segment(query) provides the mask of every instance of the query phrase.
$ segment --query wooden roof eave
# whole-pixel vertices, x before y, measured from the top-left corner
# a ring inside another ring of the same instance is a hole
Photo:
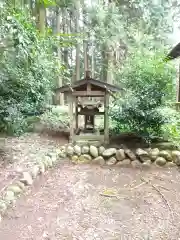
[[[65,85],[61,87],[55,89],[55,92],[58,92],[56,91],[63,93],[68,92],[72,92],[72,89],[74,89],[81,86],[86,84],[89,83],[95,86],[97,86],[103,88],[105,91],[106,89],[111,91],[112,92],[118,92],[124,90],[123,88],[112,85],[98,80],[95,80],[91,78],[87,80],[86,79],[80,80],[76,82],[72,85],[68,84],[70,85]]]
[[[178,43],[167,55],[165,59],[167,61],[175,59],[179,57],[180,57],[180,43]]]

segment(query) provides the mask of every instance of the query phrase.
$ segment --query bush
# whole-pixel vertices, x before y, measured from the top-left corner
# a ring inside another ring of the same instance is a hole
[[[56,106],[58,107],[53,107],[51,111],[44,113],[40,118],[40,124],[46,129],[59,132],[57,131],[65,130],[69,128],[69,120],[68,107],[66,106]]]
[[[51,91],[59,72],[57,62],[53,53],[54,40],[51,36],[42,37],[36,29],[35,22],[21,11],[16,10],[16,11],[3,7],[5,8],[1,8],[0,31],[1,37],[0,42],[5,45],[0,48],[0,131],[7,131],[8,133],[19,134],[26,129],[27,125],[26,116],[29,112],[39,112],[47,100],[47,97],[52,95]]]
[[[114,102],[114,106],[111,110],[111,118],[116,121],[116,125],[114,129],[116,132],[120,132],[124,129],[134,132],[148,139],[162,135],[162,126],[166,123],[167,119],[163,112],[158,109],[163,106],[167,101],[172,100],[173,96],[173,89],[174,91],[173,83],[174,71],[171,67],[164,63],[160,61],[161,58],[156,55],[154,56],[144,53],[138,53],[137,51],[136,56],[132,56],[132,58],[126,62],[125,66],[119,74],[122,83],[126,90],[125,97],[121,98]]]

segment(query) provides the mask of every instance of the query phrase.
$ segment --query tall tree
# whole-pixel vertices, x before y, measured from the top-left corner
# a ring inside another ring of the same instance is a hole
[[[78,0],[76,0],[75,5],[75,32],[78,36],[80,33],[80,28],[79,24],[80,16],[80,1]],[[76,81],[79,80],[80,80],[80,44],[78,39],[76,46],[76,68],[75,75],[76,77],[75,76]]]

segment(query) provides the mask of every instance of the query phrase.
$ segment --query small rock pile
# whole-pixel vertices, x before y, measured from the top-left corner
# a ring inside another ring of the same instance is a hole
[[[150,167],[151,165],[160,166],[164,166],[169,167],[180,166],[180,151],[161,150],[157,148],[151,149],[152,148],[147,149],[143,149],[139,148],[134,151],[127,149],[121,149],[111,148],[105,149],[104,146],[97,147],[92,145],[88,146],[88,145],[81,147],[77,145],[73,146],[74,145],[67,145],[60,148],[59,156],[63,158],[67,157],[74,163],[89,163],[103,165],[110,165],[124,166],[141,167],[139,166]]]

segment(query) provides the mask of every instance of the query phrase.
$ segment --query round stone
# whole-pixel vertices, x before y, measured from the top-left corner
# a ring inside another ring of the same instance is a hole
[[[129,159],[133,161],[138,159],[136,157],[136,156],[130,149],[126,149],[125,152],[125,153],[128,157]]]
[[[4,197],[4,201],[10,203],[14,201],[15,199],[15,195],[13,191],[10,191],[8,190],[5,195]]]
[[[81,147],[77,145],[75,145],[74,148],[74,153],[79,156],[81,155]]]
[[[92,163],[100,165],[104,165],[105,163],[105,161],[103,157],[101,156],[99,156],[95,158],[92,160]]]
[[[33,168],[31,174],[33,179],[34,179],[39,175],[40,171],[39,167],[37,165],[33,166]]]
[[[105,150],[105,147],[104,146],[100,146],[99,149],[99,155],[102,155]]]
[[[155,164],[159,166],[164,166],[166,163],[166,159],[162,157],[159,157],[155,160]]]
[[[106,149],[102,154],[103,157],[108,158],[116,154],[116,149],[114,148],[108,148],[110,149]]]
[[[7,206],[5,202],[6,201],[0,200],[0,212],[1,214],[5,212],[7,210]]]
[[[89,152],[89,146],[82,146],[82,154],[88,154]]]
[[[124,159],[124,160],[117,162],[116,166],[117,165],[118,166],[129,167],[131,163],[131,160],[129,159]]]
[[[74,148],[72,146],[68,146],[66,150],[66,152],[68,156],[72,156],[74,153]]]
[[[17,195],[21,193],[22,191],[22,190],[19,186],[13,185],[10,186],[6,189],[9,191],[11,191],[15,194],[13,195]]]
[[[172,168],[178,166],[173,162],[167,162],[165,166],[169,168]]]
[[[112,166],[110,165],[115,165],[117,161],[115,157],[112,157],[106,161],[106,165]]]
[[[136,154],[139,156],[148,156],[148,152],[147,152],[144,150],[140,148],[139,148],[136,150]]]
[[[149,155],[152,161],[155,161],[158,156],[159,156],[159,152],[160,152],[158,148],[153,148],[155,149],[151,149],[149,153]]]
[[[177,166],[180,166],[180,152],[178,151],[172,151],[172,158],[174,162]]]
[[[136,160],[132,161],[131,162],[131,166],[132,164],[133,168],[139,168],[143,165],[142,164],[140,161]]]
[[[98,157],[98,151],[97,147],[91,145],[90,148],[90,152],[91,156],[95,158]]]
[[[91,156],[87,154],[84,154],[80,156],[78,162],[79,163],[87,163],[91,162],[92,158]]]
[[[124,149],[120,149],[116,151],[116,159],[119,161],[121,161],[127,157],[125,157],[125,153]]]
[[[77,163],[79,158],[77,155],[74,155],[71,157],[72,163]]]
[[[168,161],[172,161],[172,157],[170,153],[167,151],[163,150],[159,152],[159,156],[164,158]]]
[[[144,162],[143,161],[142,166],[145,168],[150,168],[151,166],[151,160],[148,160]]]

